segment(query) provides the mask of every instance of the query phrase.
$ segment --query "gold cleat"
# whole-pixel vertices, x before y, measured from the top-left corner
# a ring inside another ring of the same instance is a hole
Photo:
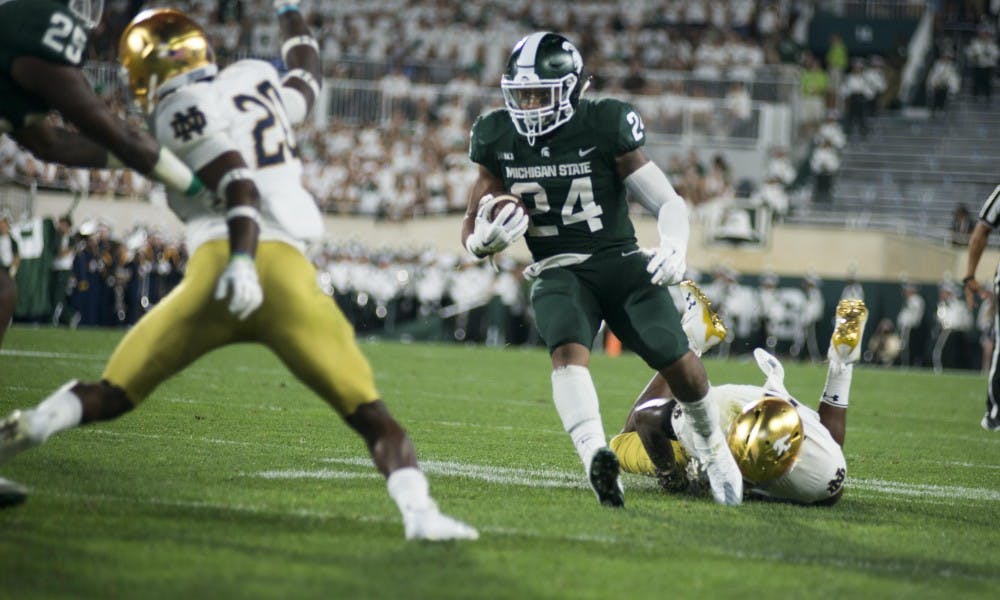
[[[861,343],[868,314],[868,310],[863,301],[858,299],[844,299],[837,304],[835,327],[831,340],[828,357],[831,361],[835,361],[845,364],[850,364],[859,360],[861,353]]]
[[[711,302],[692,280],[684,280],[679,285],[685,304],[685,310],[681,320],[682,327],[688,337],[690,347],[699,356],[726,338],[727,330],[720,317],[712,308]]]

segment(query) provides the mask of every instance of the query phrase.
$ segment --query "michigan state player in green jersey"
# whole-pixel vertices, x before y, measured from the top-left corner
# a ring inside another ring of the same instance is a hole
[[[100,21],[104,0],[2,0],[0,4],[0,133],[9,134],[40,159],[72,166],[98,168],[124,165],[161,180],[174,190],[192,193],[199,191],[200,183],[176,157],[160,148],[158,143],[142,129],[114,115],[93,90],[80,69],[85,59],[89,31]],[[81,133],[54,125],[44,116],[55,109]]]
[[[689,347],[675,308],[664,286],[679,283],[684,273],[689,229],[687,208],[664,175],[642,150],[646,135],[641,117],[631,105],[614,99],[592,101],[580,98],[586,86],[580,53],[565,37],[542,31],[525,37],[516,44],[501,81],[506,108],[479,117],[471,131],[470,158],[480,166],[463,223],[462,238],[467,250],[480,258],[501,251],[523,235],[535,261],[525,272],[533,280],[531,298],[538,329],[551,354],[553,397],[558,413],[577,450],[598,499],[604,506],[624,506],[617,456],[607,447],[595,388],[588,369],[591,344],[604,320],[627,347],[631,348],[666,379],[697,434],[696,455],[706,464],[715,501],[733,506],[742,502],[742,476],[727,446],[704,367]],[[657,215],[660,245],[650,256],[639,250],[626,203],[627,194]],[[504,193],[519,195],[528,211],[509,205],[494,215],[495,196]]]

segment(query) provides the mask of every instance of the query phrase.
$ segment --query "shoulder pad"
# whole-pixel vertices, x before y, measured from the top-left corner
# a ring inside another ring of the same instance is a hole
[[[591,108],[591,118],[597,126],[603,125],[605,129],[616,129],[618,123],[622,116],[636,110],[631,104],[615,98],[602,98],[594,101],[589,101]]]
[[[249,73],[259,76],[263,75],[269,78],[278,79],[278,71],[272,64],[266,61],[255,59],[244,59],[233,63],[224,69],[220,71],[220,77],[240,76]]]
[[[513,128],[513,124],[508,114],[506,109],[496,109],[478,117],[473,124],[471,134],[474,141],[480,144],[488,144],[498,139],[507,133]]]

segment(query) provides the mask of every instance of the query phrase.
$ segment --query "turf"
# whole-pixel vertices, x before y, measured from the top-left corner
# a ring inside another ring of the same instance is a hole
[[[828,509],[751,502],[737,509],[717,506],[706,498],[664,496],[649,479],[626,478],[626,510],[602,509],[585,483],[581,466],[550,402],[548,361],[542,350],[365,343],[381,390],[395,415],[408,427],[441,508],[481,529],[477,542],[434,544],[405,542],[398,514],[358,438],[262,348],[241,345],[213,353],[158,389],[141,408],[119,420],[68,431],[1,467],[0,474],[32,487],[32,497],[22,506],[0,511],[0,598],[409,598],[806,597],[993,597],[1000,582],[1000,434],[980,430],[985,379],[977,374],[856,369],[847,432],[848,487],[843,501]],[[96,379],[121,332],[13,328],[0,355],[0,412],[31,405],[68,378]],[[649,373],[635,356],[595,356],[592,365],[607,433],[615,433]],[[786,385],[803,401],[816,399],[826,371],[822,366],[786,364]],[[748,361],[706,361],[715,382],[756,383],[762,376]]]

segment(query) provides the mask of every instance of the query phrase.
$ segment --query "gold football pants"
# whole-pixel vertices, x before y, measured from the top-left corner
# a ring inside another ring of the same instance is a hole
[[[637,432],[632,431],[615,435],[609,442],[609,446],[618,457],[622,470],[626,472],[650,476],[656,476],[656,469],[643,445]],[[675,440],[670,440],[675,460],[681,466],[687,465],[687,456],[681,445]]]
[[[260,242],[255,262],[264,298],[260,308],[243,322],[227,311],[228,299],[214,301],[213,294],[218,278],[225,268],[229,257],[228,240],[215,240],[199,247],[190,259],[185,277],[155,308],[138,322],[119,343],[104,371],[103,378],[123,389],[134,404],[140,403],[160,384],[208,352],[225,345],[244,342],[258,342],[270,348],[297,377],[345,417],[354,413],[358,406],[379,399],[370,366],[356,344],[353,329],[333,300],[317,286],[315,268],[298,250],[283,242]]]

